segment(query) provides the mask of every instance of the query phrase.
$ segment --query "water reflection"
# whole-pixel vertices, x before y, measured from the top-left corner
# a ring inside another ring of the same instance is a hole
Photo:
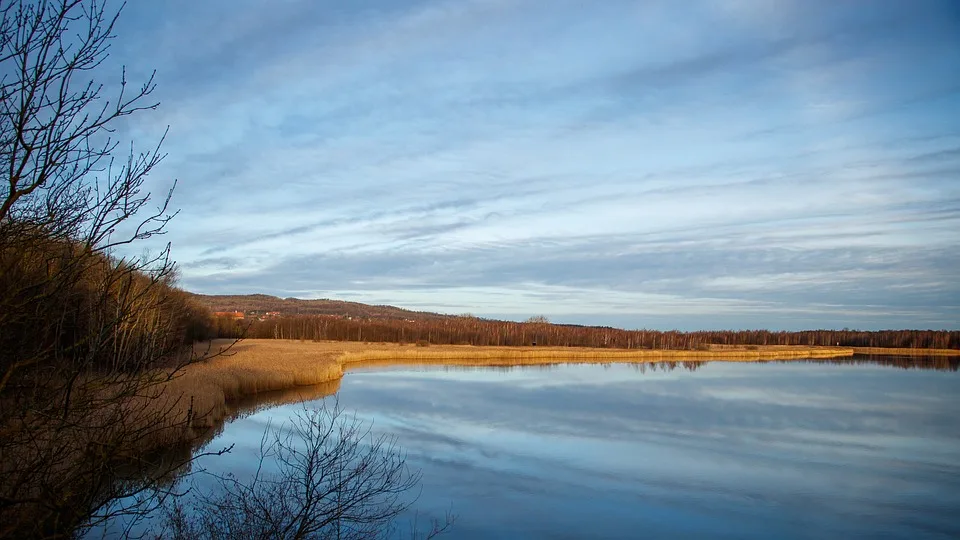
[[[396,435],[410,455],[410,463],[423,468],[424,490],[418,505],[422,512],[441,514],[451,506],[458,515],[457,538],[599,537],[632,538],[642,535],[665,537],[928,537],[960,535],[953,509],[960,506],[960,424],[954,412],[960,404],[960,381],[948,363],[858,358],[841,361],[746,363],[665,362],[653,364],[572,365],[512,369],[425,367],[364,370],[348,373],[337,396],[342,406],[373,422],[377,431]],[[281,407],[264,413],[280,417],[288,413]]]
[[[929,369],[941,371],[957,371],[960,366],[960,356],[894,356],[872,355],[855,355],[850,361],[857,363],[879,365],[895,367],[906,369]]]
[[[285,390],[270,391],[248,396],[228,404],[227,423],[239,418],[246,418],[259,412],[283,405],[299,403],[306,401],[312,401],[336,394],[341,384],[341,379],[308,386],[301,386]]]
[[[452,507],[459,517],[453,537],[462,538],[601,538],[670,537],[790,538],[959,537],[960,525],[953,512],[960,504],[960,387],[956,357],[859,357],[843,359],[740,363],[676,361],[636,364],[564,364],[521,367],[434,366],[368,366],[350,370],[339,387],[304,389],[264,396],[236,405],[235,420],[214,436],[209,448],[235,444],[233,453],[199,463],[214,472],[244,475],[252,465],[264,427],[296,412],[300,398],[322,398],[335,391],[341,406],[373,424],[375,432],[395,435],[408,453],[408,463],[423,470],[423,491],[417,506],[422,516],[441,516]]]
[[[163,471],[166,475],[160,486],[164,488],[172,487],[179,479],[193,471],[196,463],[188,458],[201,452],[215,453],[230,446],[224,444],[223,431],[235,421],[244,419],[280,406],[313,402],[336,394],[340,387],[341,379],[314,385],[297,387],[292,389],[264,392],[227,403],[224,417],[211,428],[198,434],[198,437],[188,444],[165,448],[155,456],[151,456],[147,461],[153,463],[156,471]],[[224,456],[215,456],[211,459],[231,460]]]
[[[857,354],[850,357],[845,357],[814,359],[750,360],[752,364],[812,364],[848,366],[881,366],[908,369],[945,371],[957,371],[960,366],[960,356],[944,356],[870,355]],[[348,371],[375,371],[392,370],[466,372],[478,370],[500,372],[523,371],[552,371],[566,365],[577,365],[577,362],[559,362],[554,364],[520,365],[509,366],[499,365],[484,366],[480,365],[437,365],[425,364],[413,359],[396,360],[378,359],[378,360],[355,362],[348,366]],[[606,368],[625,365],[640,373],[678,370],[695,371],[712,362],[707,360],[669,360],[650,362],[635,362],[628,359],[621,359],[616,361],[591,363]]]
[[[820,359],[811,359],[803,360],[804,363],[819,364],[875,366],[895,367],[902,369],[908,369],[946,371],[957,371],[960,366],[960,356],[918,356],[896,355],[869,355],[857,354],[851,357],[847,357]],[[793,363],[797,361],[787,360],[774,360],[770,361],[761,361],[761,363]]]

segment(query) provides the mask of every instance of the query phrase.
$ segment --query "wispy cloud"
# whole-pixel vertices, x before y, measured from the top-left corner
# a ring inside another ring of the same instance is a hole
[[[543,312],[559,320],[649,327],[744,326],[956,326],[960,316],[957,249],[960,242],[960,130],[955,121],[960,109],[960,17],[950,1],[857,3],[736,1],[687,3],[612,1],[592,5],[505,0],[290,2],[174,2],[127,5],[113,61],[130,65],[133,76],[158,68],[160,112],[131,119],[122,133],[147,141],[171,125],[167,160],[155,176],[159,187],[179,177],[176,203],[182,210],[167,236],[182,267],[184,286],[202,292],[263,292],[358,299],[418,308],[520,317]]]

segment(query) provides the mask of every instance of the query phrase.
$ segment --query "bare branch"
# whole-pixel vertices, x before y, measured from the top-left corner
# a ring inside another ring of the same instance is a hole
[[[196,309],[174,285],[175,269],[168,247],[149,257],[116,257],[113,249],[161,234],[177,212],[170,210],[172,188],[153,210],[146,180],[163,158],[162,139],[142,152],[131,146],[126,156],[118,156],[119,141],[112,138],[118,118],[156,108],[153,74],[140,84],[129,85],[123,69],[113,96],[97,79],[108,55],[120,10],[108,11],[104,0],[14,0],[0,4],[0,340],[0,537],[63,537],[113,515],[140,511],[137,506],[116,507],[117,500],[157,490],[168,476],[194,459],[189,453],[172,462],[159,459],[154,451],[163,445],[188,441],[193,419],[192,410],[184,415],[183,396],[166,394],[165,385],[196,359],[188,347],[210,325],[207,314]]]
[[[375,435],[354,416],[346,415],[335,405],[330,408],[303,409],[291,420],[275,429],[268,426],[261,443],[259,468],[248,478],[215,475],[216,487],[212,489],[191,488],[190,511],[181,499],[166,506],[166,522],[160,536],[182,539],[276,538],[281,539],[332,538],[376,538],[389,533],[398,517],[414,502],[420,475],[407,467],[405,457],[393,438]],[[446,531],[455,518],[448,513],[444,522],[433,521],[423,537],[430,538]],[[271,473],[264,473],[264,463],[272,464]],[[420,537],[415,528],[411,537]]]

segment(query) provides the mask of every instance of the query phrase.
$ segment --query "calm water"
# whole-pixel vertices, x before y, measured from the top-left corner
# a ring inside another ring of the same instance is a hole
[[[826,363],[709,363],[672,369],[625,365],[572,365],[520,368],[381,368],[347,373],[336,396],[341,407],[373,423],[374,432],[394,434],[408,454],[408,463],[423,471],[422,493],[416,505],[422,518],[452,510],[458,517],[450,538],[703,538],[960,538],[960,375],[956,371],[908,370],[878,365],[838,365]],[[282,405],[230,423],[212,446],[237,443],[233,454],[204,462],[209,469],[242,474],[254,465],[262,432],[269,419],[276,423],[296,412],[298,405]]]

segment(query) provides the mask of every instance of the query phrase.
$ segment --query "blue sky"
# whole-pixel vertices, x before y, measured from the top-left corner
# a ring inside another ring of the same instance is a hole
[[[181,211],[162,240],[171,242],[185,289],[210,294],[264,293],[305,298],[334,298],[436,311],[519,319],[543,313],[555,321],[640,328],[959,328],[960,299],[960,5],[956,1],[849,1],[586,2],[502,0],[350,1],[193,1],[133,2],[123,12],[108,69],[124,63],[133,82],[157,69],[159,110],[131,117],[118,134],[146,144],[170,127],[166,160],[150,180],[156,192],[178,179],[174,203]]]

